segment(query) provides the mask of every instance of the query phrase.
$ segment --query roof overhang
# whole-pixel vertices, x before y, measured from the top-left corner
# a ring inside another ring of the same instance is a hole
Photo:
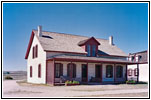
[[[85,40],[80,41],[78,44],[79,46],[83,46],[84,45],[89,41],[93,40],[99,45],[101,44],[93,37],[90,38]]]
[[[54,57],[52,58],[48,58],[47,61],[65,61],[70,62],[68,61],[73,62],[80,62],[93,63],[106,63],[119,64],[125,64],[129,65],[136,64],[140,64],[137,62],[124,61],[120,61],[116,60],[118,61],[114,60],[109,60],[111,61],[105,60],[101,60],[97,59],[99,60],[87,59],[80,59],[80,56],[78,59],[74,58],[68,58],[58,57]]]
[[[33,40],[34,36],[34,32],[32,31],[30,38],[30,40],[28,44],[28,47],[26,52],[25,59],[27,59],[29,54],[30,50]]]

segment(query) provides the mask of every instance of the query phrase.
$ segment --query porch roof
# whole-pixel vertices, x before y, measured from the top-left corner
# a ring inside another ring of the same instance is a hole
[[[122,59],[118,59],[108,58],[97,57],[93,57],[79,56],[64,55],[60,55],[56,56],[52,56],[47,58],[47,60],[63,61],[65,61],[78,62],[82,62],[97,63],[112,63],[127,64],[138,64],[138,62],[134,62]]]

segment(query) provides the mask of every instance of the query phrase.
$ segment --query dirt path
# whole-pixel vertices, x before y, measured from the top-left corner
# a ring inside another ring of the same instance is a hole
[[[145,95],[148,91],[147,85],[146,84],[138,85],[125,85],[127,84],[121,85],[89,85],[71,86],[54,86],[36,85],[32,85],[28,84],[22,85],[17,84],[15,80],[11,80],[9,81],[3,81],[3,97],[86,97],[84,96],[89,97],[93,96],[93,98],[96,94],[96,98],[98,96],[108,95],[106,96],[112,95],[113,98],[114,94],[116,95],[123,94],[123,98],[124,96],[124,94],[130,94],[145,93]],[[126,95],[125,95],[126,97],[128,96]],[[135,95],[134,96],[135,98]]]

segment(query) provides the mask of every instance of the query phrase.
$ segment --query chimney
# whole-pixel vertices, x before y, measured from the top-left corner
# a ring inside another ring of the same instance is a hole
[[[42,26],[39,25],[38,28],[38,36],[41,37],[42,37]]]
[[[113,36],[110,36],[109,39],[109,43],[110,45],[114,45],[113,42]]]

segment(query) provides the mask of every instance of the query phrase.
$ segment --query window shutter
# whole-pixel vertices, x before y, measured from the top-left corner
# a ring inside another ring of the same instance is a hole
[[[35,49],[36,53],[36,57],[38,57],[38,45],[36,45],[36,51]]]
[[[34,60],[34,48],[33,46],[32,53],[32,57]]]
[[[134,70],[134,75],[137,76],[138,76],[138,69],[136,67]]]
[[[60,76],[63,76],[63,64],[60,64]]]
[[[38,67],[38,76],[40,79],[41,75],[41,64],[39,64]]]
[[[132,69],[128,69],[128,76],[132,76]]]
[[[70,72],[69,68],[70,64],[68,64],[67,67],[67,76],[70,77]]]
[[[32,77],[32,66],[30,66],[30,77]]]
[[[73,64],[73,78],[76,78],[76,66],[77,65]]]
[[[95,66],[95,76],[97,79],[98,75],[97,70],[97,66]]]

